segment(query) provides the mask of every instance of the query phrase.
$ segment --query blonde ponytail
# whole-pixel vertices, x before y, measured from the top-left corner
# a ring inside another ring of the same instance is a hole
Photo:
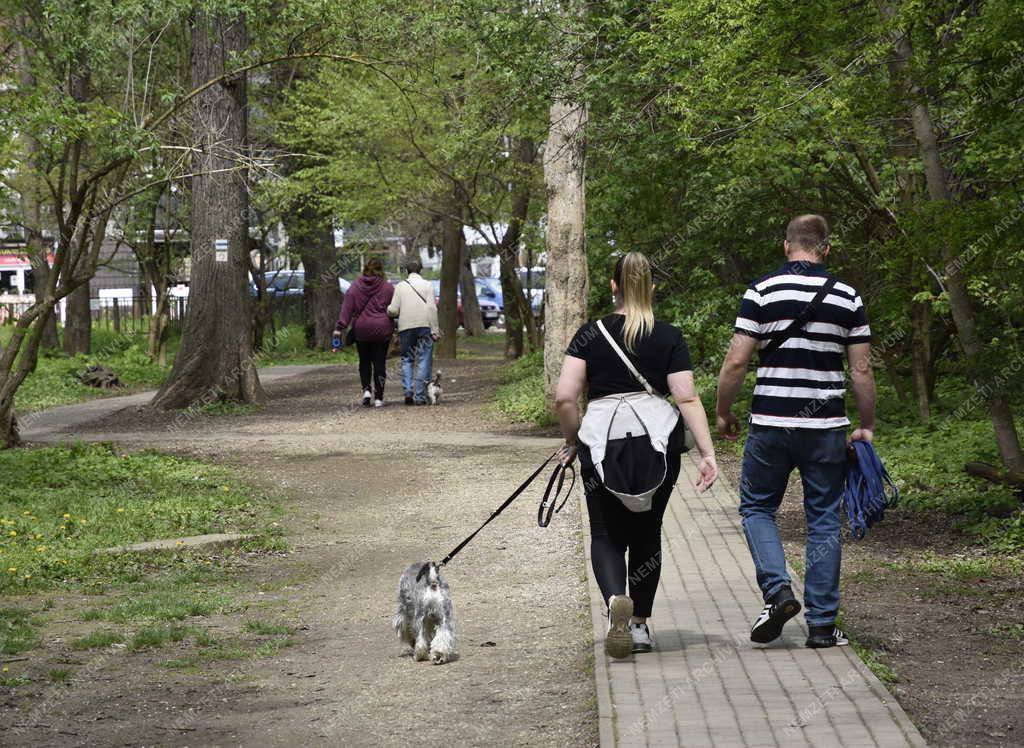
[[[648,260],[641,252],[630,252],[619,259],[616,265],[614,277],[625,316],[623,335],[625,346],[629,352],[635,353],[636,342],[651,333],[654,326],[653,301],[653,285],[651,268]]]

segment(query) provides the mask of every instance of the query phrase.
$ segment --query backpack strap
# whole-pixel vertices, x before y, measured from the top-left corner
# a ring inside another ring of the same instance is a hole
[[[625,365],[631,374],[642,386],[648,395],[664,397],[656,391],[650,383],[640,372],[615,341],[609,332],[605,327],[602,320],[597,320],[596,325],[611,347],[616,353]]]
[[[808,321],[814,316],[828,294],[837,283],[837,278],[833,276],[826,279],[820,289],[808,304],[786,328],[770,337],[767,344],[760,351],[760,359],[763,363],[788,340],[801,330]]]

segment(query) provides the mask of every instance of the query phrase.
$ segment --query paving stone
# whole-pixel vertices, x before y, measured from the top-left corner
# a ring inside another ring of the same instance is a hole
[[[607,662],[596,667],[602,746],[630,745],[735,746],[812,746],[816,748],[846,745],[925,746],[923,739],[892,697],[848,647],[822,651],[805,649],[806,625],[802,617],[790,623],[781,639],[767,647],[754,647],[749,641],[749,625],[763,606],[737,512],[736,489],[721,477],[714,490],[699,495],[693,487],[695,461],[684,455],[684,470],[665,516],[662,577],[651,625],[658,648],[655,652],[619,662]],[[603,601],[591,576],[592,609],[598,657],[605,658],[600,644],[604,635]],[[800,594],[798,578],[791,570],[795,591]]]

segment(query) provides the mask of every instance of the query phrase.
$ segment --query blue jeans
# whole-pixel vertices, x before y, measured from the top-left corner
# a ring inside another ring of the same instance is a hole
[[[418,402],[424,402],[426,398],[426,386],[432,377],[432,361],[433,341],[429,326],[404,330],[399,333],[401,350],[401,362],[404,392],[406,397],[411,396]]]
[[[766,602],[783,587],[791,585],[775,517],[793,468],[799,469],[803,486],[805,516],[807,525],[804,598],[807,623],[812,626],[833,624],[839,609],[839,584],[841,553],[840,505],[846,466],[846,429],[785,429],[751,424],[743,456],[740,490],[740,513],[745,534],[755,566],[758,583]]]

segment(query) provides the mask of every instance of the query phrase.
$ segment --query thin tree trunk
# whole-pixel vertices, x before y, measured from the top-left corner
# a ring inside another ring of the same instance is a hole
[[[517,271],[519,246],[522,234],[522,228],[528,217],[531,195],[529,174],[525,172],[536,158],[536,149],[532,141],[525,137],[517,140],[515,152],[518,163],[522,166],[512,186],[513,195],[511,216],[508,227],[499,246],[500,273],[503,291],[506,331],[506,358],[517,358],[523,355],[527,347],[532,351],[536,345],[536,326],[530,302],[525,296]],[[524,341],[524,326],[527,332]]]
[[[993,385],[993,378],[980,366],[985,347],[978,334],[975,317],[964,271],[958,264],[954,247],[947,241],[943,241],[942,252],[945,266],[950,269],[944,280],[953,319],[969,370],[978,373],[976,384],[985,395],[990,419],[993,425],[998,450],[1005,468],[1016,473],[1024,473],[1024,457],[1008,398]],[[942,164],[929,104],[924,93],[912,82],[910,66],[913,50],[909,36],[901,30],[894,30],[892,39],[895,52],[893,67],[899,77],[899,84],[910,115],[914,134],[923,168],[929,198],[935,202],[953,204],[954,200],[948,186],[946,173]],[[891,21],[897,16],[897,8],[891,0],[883,0],[878,4],[884,20]]]
[[[474,336],[482,335],[484,331],[483,320],[475,285],[468,248],[463,243],[462,258],[460,270],[460,281],[463,321],[463,326],[467,335]]]
[[[544,177],[548,200],[546,242],[547,256],[545,294],[545,333],[544,337],[545,399],[549,412],[554,412],[555,389],[560,372],[564,352],[576,330],[585,322],[588,293],[588,282],[585,234],[585,148],[584,131],[587,120],[586,106],[581,102],[556,97],[549,110],[549,133],[544,152]],[[580,78],[582,67],[576,66],[573,75],[574,83]]]
[[[252,312],[247,278],[250,242],[248,228],[249,205],[244,173],[237,171],[237,156],[247,153],[247,80],[242,76],[208,88],[196,98],[193,127],[200,146],[193,158],[192,197],[192,266],[189,298],[180,347],[171,374],[152,402],[154,407],[168,409],[218,401],[262,402],[264,394],[258,378],[252,347]],[[228,69],[230,58],[248,48],[248,36],[244,17],[210,16],[198,9],[192,15],[191,83],[197,87]]]
[[[444,359],[454,359],[456,355],[456,338],[458,326],[457,307],[457,290],[460,276],[461,260],[464,243],[463,226],[454,216],[446,214],[442,220],[443,235],[442,240],[442,254],[441,277],[438,311],[440,334],[436,347],[438,357]],[[454,201],[452,205],[459,205],[459,201]]]
[[[912,350],[912,363],[914,391],[921,422],[927,424],[931,417],[930,404],[930,389],[928,383],[928,373],[932,360],[930,320],[930,311],[928,305],[915,303],[911,310],[912,336],[911,340]]]
[[[63,351],[68,355],[87,354],[91,351],[91,313],[90,302],[91,290],[90,283],[86,282],[71,292],[67,299],[63,343]]]
[[[304,269],[304,284],[303,307],[306,343],[309,348],[316,350],[330,350],[332,337],[342,298],[335,271],[336,254],[333,227],[330,217],[319,213],[307,205],[291,220],[286,218],[285,224],[290,246],[298,250]]]
[[[50,265],[43,237],[40,190],[43,186],[37,181],[40,171],[36,163],[40,145],[26,132],[18,135],[23,155],[22,181],[19,192],[22,225],[25,231],[26,251],[32,270],[35,293],[43,293],[49,286]],[[32,70],[28,51],[23,43],[19,41],[17,47],[19,82],[22,91],[35,91],[36,80]],[[40,346],[45,349],[56,350],[60,344],[57,331],[56,316],[51,309],[41,323],[44,327]]]

